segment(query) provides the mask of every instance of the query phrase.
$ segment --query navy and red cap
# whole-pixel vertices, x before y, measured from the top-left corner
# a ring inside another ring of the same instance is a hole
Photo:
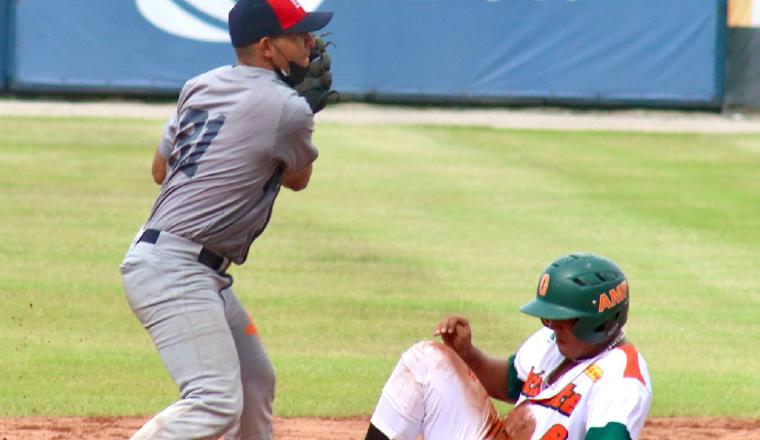
[[[229,12],[228,23],[231,40],[234,47],[243,47],[256,42],[266,36],[273,36],[285,34],[293,34],[316,31],[325,27],[332,18],[333,12],[315,12],[307,13],[297,0],[239,0]]]

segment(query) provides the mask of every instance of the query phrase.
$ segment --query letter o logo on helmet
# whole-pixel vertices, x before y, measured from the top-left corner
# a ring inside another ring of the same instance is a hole
[[[625,275],[615,263],[603,257],[587,253],[574,253],[555,260],[549,265],[540,277],[535,299],[519,309],[524,313],[541,319],[560,320],[576,319],[573,331],[576,337],[590,343],[601,343],[615,337],[627,320],[629,301],[628,283]]]
[[[550,279],[550,275],[548,273],[544,273],[541,278],[539,282],[538,291],[538,295],[541,296],[545,296],[548,289]]]

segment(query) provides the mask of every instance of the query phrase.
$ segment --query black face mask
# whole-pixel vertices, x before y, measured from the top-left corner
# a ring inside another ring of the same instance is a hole
[[[281,69],[277,69],[276,71],[281,80],[290,86],[294,87],[302,82],[305,78],[307,74],[308,67],[303,67],[297,63],[289,60],[288,71],[287,73]]]
[[[281,80],[290,86],[294,87],[302,82],[307,75],[308,67],[304,67],[293,61],[288,59],[288,68],[287,72],[282,69],[276,69],[277,74]],[[277,45],[273,44],[274,48],[278,51],[283,58],[287,59]]]

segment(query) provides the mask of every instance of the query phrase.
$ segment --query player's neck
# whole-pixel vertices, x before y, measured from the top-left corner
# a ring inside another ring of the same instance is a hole
[[[271,70],[275,70],[275,66],[272,58],[264,55],[263,51],[253,46],[248,48],[244,48],[236,51],[237,64],[240,65],[255,67]]]
[[[625,342],[624,333],[620,332],[617,336],[610,341],[599,345],[589,353],[581,357],[575,359],[565,358],[547,378],[547,384],[551,384],[557,381],[566,373],[574,367],[590,359],[594,359],[603,353],[609,351]]]
[[[248,58],[242,58],[238,57],[236,64],[241,65],[266,69],[271,70],[275,70],[274,66],[271,63],[264,60]]]
[[[578,363],[576,361],[565,358],[555,370],[551,372],[547,378],[547,385],[551,385],[564,375],[568,371]]]
[[[586,360],[594,358],[605,352],[609,351],[625,342],[625,335],[623,331],[620,331],[613,339],[598,345],[598,346],[585,355],[575,359],[569,359],[575,363],[580,363]]]

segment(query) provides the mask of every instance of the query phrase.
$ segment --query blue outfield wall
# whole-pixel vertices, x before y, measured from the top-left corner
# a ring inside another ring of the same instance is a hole
[[[16,36],[15,70],[12,74],[11,89],[23,91],[51,90],[92,91],[133,91],[138,93],[175,92],[189,78],[213,67],[234,61],[234,53],[229,43],[214,43],[177,36],[164,31],[151,23],[139,12],[137,0],[25,0],[17,3],[15,12]],[[155,3],[171,3],[175,0],[146,0]]]
[[[342,93],[367,97],[444,101],[563,102],[718,106],[722,102],[727,0],[301,0],[306,9],[332,10],[337,14],[326,30],[332,32],[335,87]],[[214,67],[235,61],[227,36],[225,16],[235,0],[16,0],[14,54],[8,74],[11,91],[96,91],[148,93],[175,93],[186,79]]]
[[[10,39],[13,34],[11,26],[12,21],[10,8],[12,4],[11,0],[0,0],[0,90],[4,90],[6,88],[7,80],[6,76],[8,71],[7,61],[10,57],[9,51],[10,49]]]

